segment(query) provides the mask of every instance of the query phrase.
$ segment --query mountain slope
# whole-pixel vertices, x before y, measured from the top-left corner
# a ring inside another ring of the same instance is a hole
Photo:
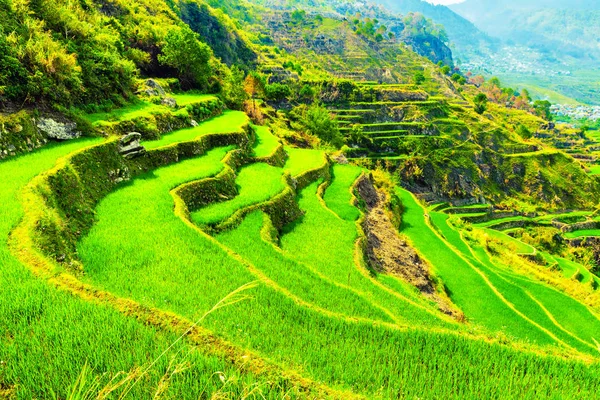
[[[582,59],[587,59],[589,55],[596,57],[600,54],[600,10],[597,2],[586,0],[569,1],[563,0],[556,0],[540,2],[536,1],[516,1],[468,0],[463,3],[452,5],[453,10],[471,21],[486,33],[524,45],[550,52],[557,56],[563,53]]]
[[[453,49],[458,57],[463,57],[472,52],[480,52],[482,48],[496,47],[496,40],[484,33],[471,22],[444,5],[434,5],[422,0],[376,0],[377,3],[385,5],[390,10],[404,14],[411,12],[418,12],[438,23],[443,25],[448,34],[450,40],[454,47]]]

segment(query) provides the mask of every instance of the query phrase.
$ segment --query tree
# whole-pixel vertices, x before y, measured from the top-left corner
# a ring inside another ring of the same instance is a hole
[[[531,132],[525,125],[521,124],[520,123],[516,130],[517,134],[520,136],[524,139],[529,139],[533,136]]]
[[[445,65],[441,67],[441,70],[442,74],[446,75],[449,74],[450,70],[450,67],[447,65]]]
[[[302,10],[295,10],[291,15],[292,21],[297,24],[298,24],[304,21],[306,15],[306,11]]]
[[[423,72],[422,71],[418,71],[414,74],[413,78],[416,85],[420,85],[425,82],[425,76]]]
[[[319,103],[315,102],[309,107],[304,105],[297,107],[292,111],[292,115],[298,118],[301,128],[305,130],[308,134],[314,135],[323,141],[328,143],[338,148],[343,145],[343,139],[339,129],[338,121],[332,118],[328,110]]]
[[[483,114],[487,109],[488,98],[487,97],[484,93],[478,93],[474,100],[475,106],[475,111],[479,114]]]
[[[285,84],[281,83],[274,83],[272,84],[267,84],[264,91],[265,93],[265,97],[270,100],[279,101],[283,101],[291,95],[291,90],[289,86]]]
[[[236,66],[232,66],[231,70],[226,76],[224,80],[222,92],[226,103],[229,108],[238,110],[242,109],[244,102],[248,97],[248,96],[244,89],[244,72]]]
[[[454,73],[451,78],[452,80],[453,81],[458,83],[463,77],[459,74],[458,73]]]
[[[158,57],[159,63],[175,68],[178,72],[183,86],[189,88],[193,87],[205,90],[208,86],[208,78],[213,75],[213,69],[210,62],[213,56],[211,48],[207,45],[199,40],[199,36],[186,25],[178,29],[173,29],[169,31],[165,38],[165,43],[162,49],[162,53]]]
[[[256,97],[264,95],[265,84],[265,80],[262,76],[255,72],[251,72],[244,80],[244,90],[253,103],[253,108],[256,109]]]
[[[533,108],[536,115],[546,120],[551,121],[552,119],[551,108],[551,104],[549,101],[545,100],[536,100],[533,105]]]
[[[305,84],[301,89],[299,93],[300,97],[304,100],[309,100],[314,99],[315,93],[314,89],[309,84]]]

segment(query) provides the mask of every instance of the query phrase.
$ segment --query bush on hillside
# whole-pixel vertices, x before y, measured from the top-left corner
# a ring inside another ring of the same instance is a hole
[[[293,93],[288,85],[281,83],[274,83],[272,84],[267,84],[265,87],[265,95],[268,100],[278,101],[282,101],[287,99]]]
[[[188,26],[184,26],[179,29],[172,29],[167,35],[165,39],[165,44],[162,49],[162,54],[157,57],[160,63],[174,68],[178,71],[182,86],[186,89],[197,88],[195,89],[207,90],[209,86],[209,78],[214,72],[213,66],[211,65],[212,51],[209,46],[204,43],[199,41],[198,35],[191,30]]]
[[[291,118],[296,121],[293,125],[293,128],[300,130],[317,137],[321,140],[334,146],[339,148],[344,144],[342,135],[340,132],[338,122],[332,117],[327,109],[317,102],[310,106],[301,105],[293,109],[290,114]]]

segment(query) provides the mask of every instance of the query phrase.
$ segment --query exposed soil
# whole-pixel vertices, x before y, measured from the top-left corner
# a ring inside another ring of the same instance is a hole
[[[396,276],[416,287],[423,295],[436,302],[441,311],[459,320],[463,319],[462,313],[458,311],[448,298],[437,290],[429,271],[429,265],[421,258],[413,247],[400,237],[389,215],[387,199],[385,193],[377,190],[368,178],[364,177],[357,183],[358,193],[365,203],[366,213],[362,227],[367,238],[366,253],[370,266],[377,272]]]

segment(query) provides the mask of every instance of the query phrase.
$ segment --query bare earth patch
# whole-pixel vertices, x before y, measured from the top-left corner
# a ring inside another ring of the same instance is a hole
[[[367,177],[362,177],[357,184],[357,188],[359,195],[365,203],[366,212],[362,227],[367,238],[366,253],[370,266],[377,272],[396,276],[416,287],[423,295],[437,303],[440,310],[446,314],[450,315],[459,320],[464,319],[462,313],[455,307],[447,296],[436,289],[436,284],[430,275],[430,268],[426,261],[421,258],[412,246],[400,237],[389,215],[387,198],[386,194],[376,189]]]

